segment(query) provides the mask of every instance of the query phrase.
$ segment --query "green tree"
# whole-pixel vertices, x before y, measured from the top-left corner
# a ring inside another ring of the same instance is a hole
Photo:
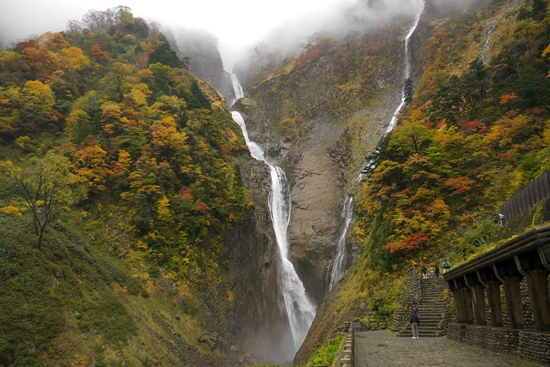
[[[160,34],[159,37],[160,42],[153,52],[149,55],[150,63],[160,63],[169,66],[173,68],[177,68],[182,67],[182,60],[177,56],[176,52],[171,49],[169,43],[164,35]]]
[[[19,104],[19,115],[22,120],[31,125],[40,125],[50,121],[53,108],[55,102],[55,98],[54,94],[49,86],[37,80],[30,81],[27,81],[19,94],[17,103]]]
[[[25,204],[29,209],[32,216],[35,234],[37,238],[37,248],[40,248],[45,229],[58,218],[61,213],[84,196],[83,186],[78,178],[70,172],[70,163],[67,158],[59,155],[51,154],[24,169],[15,166],[9,162],[7,166],[7,173],[15,192],[23,199]]]
[[[209,101],[201,90],[196,80],[193,80],[193,82],[191,86],[191,91],[193,95],[191,98],[188,102],[187,108],[190,109],[203,108],[210,109],[211,107]]]

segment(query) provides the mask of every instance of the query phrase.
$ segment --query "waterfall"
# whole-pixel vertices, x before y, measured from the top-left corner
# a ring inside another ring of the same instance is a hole
[[[268,202],[282,267],[279,271],[284,301],[296,352],[303,342],[315,316],[316,308],[307,295],[304,287],[293,265],[289,260],[289,246],[287,236],[287,229],[290,218],[291,202],[289,185],[283,170],[279,167],[271,164],[266,161],[263,151],[259,145],[249,139],[245,121],[240,113],[236,111],[231,111],[234,120],[241,128],[247,145],[253,158],[267,164],[270,170],[272,184]],[[235,76],[232,75],[233,84],[235,88],[235,94],[242,99],[242,89]]]
[[[403,82],[410,78],[411,66],[410,38],[415,31],[418,25],[420,18],[422,12],[424,8],[424,0],[413,0],[413,3],[417,9],[417,13],[415,17],[414,23],[408,31],[404,39],[405,55],[405,62],[404,75]],[[392,118],[388,127],[386,131],[386,135],[387,134],[392,131],[395,127],[397,123],[397,116],[405,104],[405,91],[403,87],[402,97],[400,103],[394,112]]]
[[[424,0],[412,0],[413,4],[417,9],[417,12],[413,24],[409,29],[404,37],[405,59],[405,65],[403,75],[403,89],[400,103],[393,113],[389,124],[386,130],[385,135],[389,133],[395,128],[398,119],[397,116],[405,104],[405,82],[410,78],[412,59],[411,61],[410,40],[411,36],[413,35],[419,23],[421,15],[424,9]],[[360,173],[353,183],[359,184],[366,175],[361,171]],[[367,161],[365,168],[372,168],[375,163],[371,161]]]
[[[500,14],[488,21],[488,26],[486,34],[484,40],[482,44],[481,59],[483,65],[486,65],[488,62],[488,55],[490,47],[490,40],[491,38],[497,23],[505,15],[513,10],[520,1],[521,0],[514,0],[504,9],[506,10],[504,13]]]
[[[489,25],[486,34],[483,44],[482,48],[481,59],[483,65],[486,65],[488,61],[489,46],[490,40],[496,25],[496,23],[499,18],[500,17],[496,17],[489,21]]]
[[[338,282],[344,273],[347,256],[347,252],[345,238],[350,223],[353,218],[353,213],[354,205],[352,197],[348,197],[344,205],[341,216],[342,216],[344,224],[337,245],[337,252],[335,257],[329,265],[330,272],[327,275],[327,294],[332,288]]]
[[[244,97],[244,93],[243,89],[238,80],[235,74],[231,73],[231,80],[234,92],[236,96],[236,99],[230,103],[229,104],[230,107],[238,100]]]

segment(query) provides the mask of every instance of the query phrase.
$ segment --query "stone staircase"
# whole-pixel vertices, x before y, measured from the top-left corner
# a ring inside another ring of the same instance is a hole
[[[419,310],[419,337],[436,337],[446,334],[446,321],[448,321],[448,314],[446,305],[443,299],[444,291],[447,287],[447,283],[441,278],[430,278],[421,280],[421,301],[418,306]],[[412,337],[412,329],[409,322],[406,327],[399,331],[397,336],[404,337]]]

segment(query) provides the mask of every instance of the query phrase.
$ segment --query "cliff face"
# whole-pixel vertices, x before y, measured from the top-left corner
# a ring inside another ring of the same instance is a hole
[[[223,281],[235,296],[231,325],[231,331],[246,351],[264,360],[276,362],[291,361],[293,345],[287,318],[283,311],[284,305],[278,283],[279,258],[272,228],[268,204],[268,196],[271,184],[268,166],[253,159],[247,151],[242,151],[239,160],[241,177],[244,184],[248,189],[253,190],[254,207],[243,221],[235,224],[224,238],[224,253],[221,259]]]
[[[223,63],[218,48],[218,41],[215,36],[204,30],[181,29],[176,32],[177,45],[181,54],[190,58],[189,71],[198,77],[211,83],[217,91],[221,93],[226,99],[229,105],[236,99],[233,89],[230,74],[224,70]]]
[[[341,213],[347,192],[352,190],[354,181],[365,164],[365,157],[376,145],[383,135],[392,113],[399,101],[401,92],[400,85],[400,44],[397,31],[393,40],[386,42],[381,56],[369,59],[371,67],[377,70],[376,80],[369,80],[368,86],[358,79],[350,82],[341,78],[341,56],[351,50],[359,55],[367,49],[362,39],[357,39],[351,44],[324,44],[328,40],[318,39],[319,50],[307,51],[305,61],[291,61],[284,65],[270,77],[249,91],[246,98],[238,102],[234,108],[242,112],[248,127],[250,138],[262,146],[271,160],[284,169],[291,186],[292,209],[288,235],[291,251],[291,259],[310,296],[318,306],[328,291],[326,282],[329,263],[335,254],[342,220]],[[306,58],[310,51],[315,53],[311,59]]]

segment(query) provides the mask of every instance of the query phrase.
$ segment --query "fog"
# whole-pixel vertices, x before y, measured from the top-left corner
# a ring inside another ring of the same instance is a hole
[[[326,8],[336,0],[280,0],[276,2],[266,2],[254,0],[235,0],[231,1],[221,0],[184,0],[176,2],[168,0],[145,1],[141,0],[96,0],[92,2],[84,2],[67,0],[0,0],[0,41],[6,46],[15,41],[26,38],[31,35],[38,35],[48,31],[63,31],[69,20],[81,20],[85,13],[92,9],[101,11],[121,5],[130,7],[134,16],[143,18],[148,21],[155,21],[166,27],[175,27],[204,28],[217,37],[224,57],[231,65],[234,55],[256,41],[268,31],[284,21]]]
[[[92,3],[68,0],[0,0],[0,42],[7,46],[16,41],[49,31],[63,31],[69,20],[80,20],[90,10],[104,10],[121,5],[130,7],[134,16],[143,18],[149,22],[154,21],[162,25],[164,30],[186,28],[205,29],[218,39],[218,45],[226,70],[231,71],[235,63],[260,42],[285,53],[293,53],[299,50],[299,45],[304,42],[306,37],[319,30],[326,36],[337,37],[354,29],[359,31],[392,18],[410,14],[414,11],[411,0],[280,0],[276,2],[268,2],[253,0],[184,0],[177,2],[166,0],[147,1],[143,0],[96,0]],[[430,0],[438,6],[464,6],[468,0]]]

